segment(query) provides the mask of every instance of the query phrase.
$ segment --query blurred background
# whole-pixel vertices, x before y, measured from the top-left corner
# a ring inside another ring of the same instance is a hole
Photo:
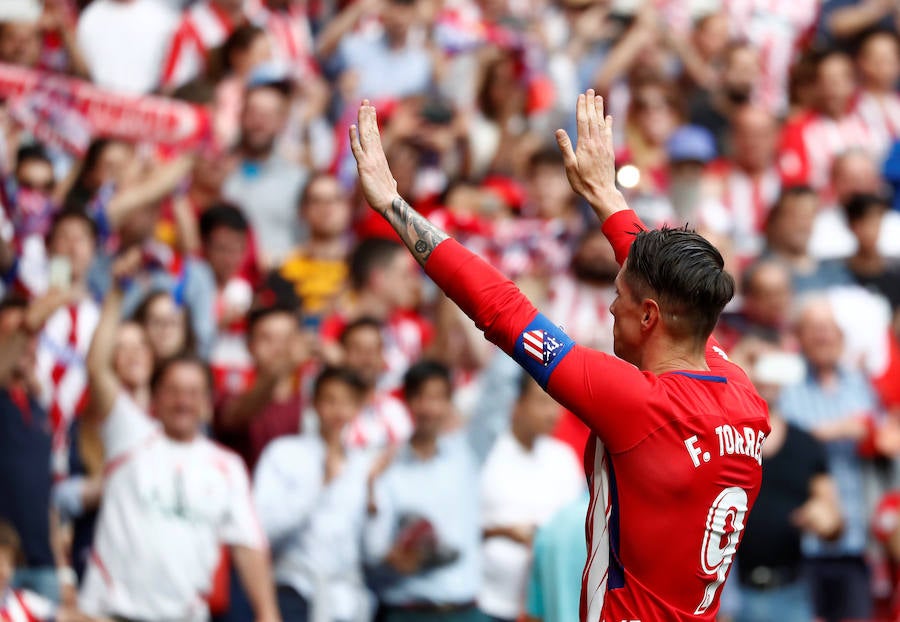
[[[153,371],[174,355],[199,356],[211,372],[210,407],[203,412],[202,434],[241,456],[250,492],[228,508],[257,516],[270,548],[277,598],[284,620],[576,620],[587,490],[580,464],[589,431],[527,381],[426,278],[388,227],[362,200],[346,135],[362,97],[376,105],[387,157],[401,193],[412,205],[518,283],[539,308],[580,343],[612,354],[612,283],[619,267],[593,216],[568,186],[552,131],[573,128],[577,93],[594,87],[614,117],[618,182],[630,206],[651,226],[688,224],[717,244],[740,287],[715,332],[725,351],[746,369],[771,406],[774,430],[764,451],[764,487],[722,597],[721,620],[900,620],[900,535],[900,193],[900,3],[889,0],[8,0],[0,3],[0,537],[0,619],[254,619],[254,605],[227,554],[214,563],[170,544],[167,522],[151,522],[155,551],[117,550],[149,603],[172,602],[182,616],[86,592],[95,539],[111,526],[102,513],[178,493],[176,521],[201,521],[189,507],[210,507],[203,486],[141,488],[134,499],[108,483],[114,458],[103,446],[110,433],[90,416],[89,350],[109,288],[125,290],[116,324],[111,369],[144,415],[153,414]],[[125,279],[112,276],[116,256],[139,247],[140,267]],[[299,437],[305,441],[282,463],[271,443]],[[198,570],[158,581],[161,561]],[[214,520],[206,526],[217,549],[233,543]],[[277,501],[305,498],[286,512]]]

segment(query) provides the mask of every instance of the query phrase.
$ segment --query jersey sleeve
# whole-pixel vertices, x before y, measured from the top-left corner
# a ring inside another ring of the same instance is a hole
[[[611,450],[631,441],[645,429],[646,419],[642,417],[654,377],[617,358],[577,346],[563,330],[537,311],[530,302],[509,279],[455,241],[450,238],[436,248],[426,265],[426,272],[467,315],[472,318],[488,339],[505,351],[560,403],[581,418]]]

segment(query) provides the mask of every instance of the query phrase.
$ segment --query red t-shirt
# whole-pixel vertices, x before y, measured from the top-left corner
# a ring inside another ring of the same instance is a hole
[[[485,332],[487,337],[516,359],[554,398],[584,421],[593,432],[585,461],[591,485],[591,503],[587,519],[588,557],[582,589],[581,618],[583,622],[634,620],[715,620],[719,596],[761,482],[761,445],[769,430],[767,408],[742,370],[728,361],[713,339],[707,346],[707,370],[669,372],[658,376],[606,354],[579,346],[533,307],[513,283],[454,241],[449,240],[436,247],[425,267],[429,275]],[[621,265],[626,257],[635,231],[644,226],[632,211],[624,211],[609,218],[603,227]]]

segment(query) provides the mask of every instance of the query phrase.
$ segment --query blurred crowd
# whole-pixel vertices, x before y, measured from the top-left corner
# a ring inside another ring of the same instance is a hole
[[[20,0],[0,8],[0,619],[370,621],[577,620],[588,501],[581,458],[589,431],[527,379],[426,278],[389,228],[364,205],[346,135],[362,97],[376,104],[384,147],[401,196],[515,281],[549,317],[581,343],[611,354],[615,259],[596,222],[569,188],[552,130],[573,130],[575,96],[594,87],[614,117],[618,182],[631,207],[651,226],[689,224],[715,242],[740,287],[715,332],[722,347],[746,369],[770,405],[773,431],[764,448],[764,485],[722,597],[721,620],[900,620],[900,100],[900,4],[887,0]],[[745,440],[725,430],[721,451],[740,450]]]

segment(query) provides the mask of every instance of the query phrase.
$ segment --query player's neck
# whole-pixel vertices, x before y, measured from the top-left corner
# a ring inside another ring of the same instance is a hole
[[[513,419],[511,427],[511,433],[518,443],[529,452],[533,449],[538,436],[523,429],[523,426],[515,424],[517,420]]]
[[[656,375],[679,370],[708,371],[704,349],[698,349],[692,344],[686,344],[665,338],[647,342],[639,368],[648,371]]]

